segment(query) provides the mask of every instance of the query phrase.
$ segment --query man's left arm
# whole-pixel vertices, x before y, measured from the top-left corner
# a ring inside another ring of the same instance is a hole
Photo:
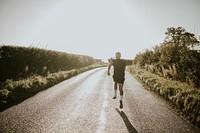
[[[124,59],[124,72],[126,69],[126,63]]]
[[[110,69],[113,64],[113,63],[112,59],[111,59],[108,66],[108,73],[107,73],[110,77]]]

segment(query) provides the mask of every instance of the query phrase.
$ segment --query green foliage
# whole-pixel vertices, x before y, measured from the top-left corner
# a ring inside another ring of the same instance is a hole
[[[70,54],[62,52],[60,52],[49,50],[41,49],[32,47],[26,48],[27,47],[9,46],[1,46],[0,49],[0,71],[1,75],[0,78],[0,82],[3,82],[8,79],[17,80],[21,78],[23,79],[35,74],[44,76],[49,74],[50,73],[54,73],[60,71],[64,71],[88,66],[93,64],[97,61],[91,57],[87,56]]]
[[[38,92],[48,88],[60,82],[85,71],[98,67],[105,65],[101,60],[95,59],[91,57],[83,55],[77,55],[60,52],[55,51],[36,48],[32,47],[26,48],[27,47],[9,46],[0,46],[0,75],[1,73],[0,80],[0,111],[1,111],[28,98],[32,96]]]
[[[185,115],[187,119],[188,119],[193,123],[197,125],[200,125],[199,117],[200,115],[200,90],[191,86],[186,83],[185,83],[178,81],[174,81],[164,78],[145,70],[146,69],[142,69],[133,65],[127,69],[132,74],[144,84],[146,89],[153,91],[163,98],[168,101],[177,109]]]
[[[200,50],[199,52],[200,47],[199,46],[200,44],[194,34],[187,32],[184,28],[180,27],[176,28],[170,27],[172,28],[168,28],[166,33],[166,37],[163,43],[154,47],[153,50],[146,50],[142,53],[137,54],[133,62],[143,68],[146,66],[152,65],[155,67],[156,73],[167,78],[171,78],[179,80],[185,82],[187,82],[197,87],[200,87],[200,60],[199,62],[200,56]]]
[[[6,89],[1,89],[0,92],[0,99],[3,100],[7,98],[9,95],[10,93],[11,92]]]
[[[34,75],[27,78],[16,81],[10,80],[6,80],[4,83],[4,87],[1,89],[0,87],[0,111],[2,111],[11,106],[15,104],[17,104],[41,91],[50,87],[58,83],[77,75],[80,73],[84,72],[91,69],[103,66],[104,65],[91,65],[89,66],[77,69],[73,69],[68,71],[61,71],[54,73],[52,73],[46,76]]]

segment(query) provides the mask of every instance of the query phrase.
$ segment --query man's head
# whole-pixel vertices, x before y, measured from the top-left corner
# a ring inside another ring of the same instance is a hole
[[[116,59],[120,59],[121,57],[121,53],[120,52],[116,52]]]

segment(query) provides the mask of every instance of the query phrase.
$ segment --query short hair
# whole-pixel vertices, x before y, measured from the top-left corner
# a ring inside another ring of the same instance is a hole
[[[117,54],[121,55],[121,53],[120,52],[116,52],[116,56]]]

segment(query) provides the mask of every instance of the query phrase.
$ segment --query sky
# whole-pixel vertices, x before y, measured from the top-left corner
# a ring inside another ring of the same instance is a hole
[[[0,0],[0,45],[32,46],[70,53],[88,55],[106,62],[109,58],[114,57],[116,52],[121,52],[122,58],[129,59],[133,59],[136,54],[150,48],[163,42],[165,37],[165,33],[168,27],[183,27],[188,31],[200,36],[200,0]]]

